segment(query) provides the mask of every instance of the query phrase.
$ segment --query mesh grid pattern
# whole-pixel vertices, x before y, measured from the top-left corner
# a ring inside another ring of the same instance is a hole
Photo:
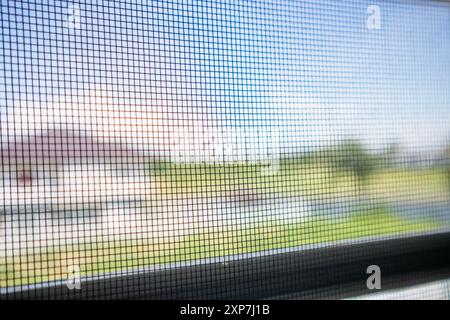
[[[6,1],[1,1],[0,63],[0,127],[1,131],[0,184],[0,291],[11,295],[36,285],[63,282],[77,290],[94,290],[91,296],[102,298],[101,288],[77,288],[80,279],[108,276],[122,292],[136,290],[120,276],[170,269],[179,269],[179,279],[153,278],[147,286],[163,289],[192,282],[209,287],[208,278],[191,271],[187,266],[234,262],[264,256],[448,231],[450,219],[450,8],[448,3],[429,1],[179,1]],[[226,284],[234,278],[245,278],[245,272],[271,274],[252,264],[224,275],[223,286],[212,289],[233,296]],[[260,278],[249,278],[242,283],[250,294],[267,289]],[[388,247],[385,252],[401,252],[405,247]],[[311,254],[311,267],[318,262]]]

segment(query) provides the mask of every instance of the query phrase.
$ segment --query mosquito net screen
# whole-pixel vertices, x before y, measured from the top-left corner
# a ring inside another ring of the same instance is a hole
[[[127,276],[141,274],[146,288],[184,289],[188,283],[238,297],[226,281],[242,278],[250,298],[266,286],[262,278],[246,278],[247,272],[270,275],[272,269],[290,268],[290,259],[270,265],[246,264],[250,259],[341,246],[445,232],[450,221],[450,8],[447,2],[419,1],[271,1],[52,1],[48,0],[10,1],[1,1],[0,62],[0,291],[3,297],[13,298],[35,288],[62,286],[102,298],[102,286],[89,286],[89,281],[106,278],[117,292],[134,292],[136,297],[145,297]],[[242,262],[240,269],[230,269],[223,277],[223,286],[212,285],[204,274],[218,263],[223,264]],[[312,255],[301,263],[312,268],[318,263]],[[177,270],[176,281],[171,281],[170,273],[157,273],[162,270]]]

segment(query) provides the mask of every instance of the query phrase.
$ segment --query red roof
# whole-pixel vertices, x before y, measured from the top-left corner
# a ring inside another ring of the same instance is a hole
[[[117,162],[121,161],[126,162],[147,159],[151,157],[145,152],[125,143],[100,141],[87,134],[81,135],[77,132],[65,130],[49,130],[34,136],[28,136],[10,143],[4,148],[0,149],[1,154],[0,159],[5,163],[40,163],[44,162],[59,163],[76,160],[90,159],[94,158],[98,159],[102,159],[102,162]]]

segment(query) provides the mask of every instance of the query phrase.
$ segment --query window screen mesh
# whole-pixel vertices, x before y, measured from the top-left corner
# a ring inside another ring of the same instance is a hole
[[[75,290],[91,290],[92,295],[102,298],[102,287],[86,289],[84,279],[107,276],[120,291],[135,291],[135,287],[120,276],[176,269],[180,277],[170,283],[166,277],[150,278],[147,287],[184,286],[190,281],[208,288],[208,280],[188,267],[200,265],[205,273],[211,263],[247,260],[254,257],[390,239],[447,231],[450,220],[450,8],[448,3],[429,1],[178,1],[6,1],[1,1],[0,90],[1,145],[0,168],[0,291],[10,297],[36,286],[64,282]],[[210,290],[227,292],[226,281],[250,271],[271,274],[252,263],[224,277],[224,285]],[[251,278],[244,281],[250,295],[264,289],[264,283]],[[401,252],[402,247],[388,247],[387,252]]]

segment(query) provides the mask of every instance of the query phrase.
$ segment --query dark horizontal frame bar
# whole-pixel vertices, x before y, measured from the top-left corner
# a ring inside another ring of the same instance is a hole
[[[261,299],[298,293],[352,283],[353,293],[366,294],[374,292],[366,288],[366,280],[368,276],[366,270],[369,265],[377,265],[381,268],[382,278],[426,270],[450,268],[450,232],[437,233],[392,239],[333,245],[296,251],[235,260],[225,263],[221,262],[179,267],[84,280],[80,290],[69,290],[66,284],[51,285],[39,287],[31,287],[26,290],[3,292],[0,296],[1,300],[16,299]],[[328,291],[334,298],[347,297],[349,292]],[[326,298],[325,292],[321,297]]]
[[[410,288],[422,288],[426,297],[427,286],[442,282],[450,283],[450,266],[445,267],[406,272],[384,275],[382,277],[382,290],[374,290],[370,291],[365,287],[361,287],[361,282],[345,283],[329,287],[325,287],[311,290],[293,293],[274,297],[270,297],[270,300],[311,299],[350,299],[369,298],[372,294],[383,293],[387,294],[397,291],[399,295]]]

